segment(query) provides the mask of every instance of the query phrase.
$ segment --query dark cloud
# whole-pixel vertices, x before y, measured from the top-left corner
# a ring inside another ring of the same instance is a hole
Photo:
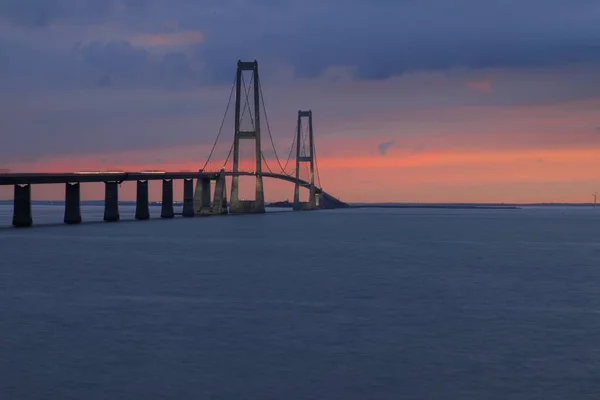
[[[39,28],[44,27],[57,20],[67,20],[78,19],[86,22],[90,22],[108,17],[112,8],[115,6],[116,2],[111,0],[0,0],[0,16],[4,19],[16,25],[34,28]]]
[[[128,86],[160,86],[172,88],[185,85],[196,84],[201,81],[201,71],[192,65],[192,61],[189,56],[182,52],[169,52],[163,55],[151,55],[144,47],[137,47],[126,41],[111,41],[106,43],[94,42],[76,48],[73,54],[80,62],[85,73],[89,74],[90,78],[100,86],[115,86],[119,87]]]
[[[56,21],[64,22],[91,23],[97,23],[126,12],[135,13],[156,2],[155,0],[0,0],[0,18],[15,25],[33,28],[43,28]]]
[[[142,48],[136,48],[126,41],[112,41],[107,43],[93,42],[76,50],[78,55],[80,55],[84,63],[88,66],[102,71],[108,73],[121,73],[135,76],[145,69],[149,61],[148,52]]]
[[[188,49],[187,56],[181,54],[165,57],[160,71],[168,76],[178,71],[188,75],[190,62],[203,63],[203,79],[215,81],[230,81],[232,67],[238,59],[258,59],[265,63],[283,63],[293,67],[297,75],[310,77],[319,75],[329,67],[356,67],[359,78],[382,79],[410,71],[441,70],[454,67],[486,68],[491,67],[524,67],[600,61],[600,15],[596,1],[586,0],[561,1],[557,0],[491,0],[483,2],[479,0],[424,0],[420,1],[396,0],[328,2],[309,0],[300,3],[289,0],[225,0],[217,2],[196,0],[0,0],[0,18],[22,26],[42,28],[54,20],[73,27],[105,22],[118,23],[133,33],[164,32],[169,21],[175,21],[178,28],[200,30],[206,37],[205,43]],[[88,45],[90,52],[102,52],[101,59],[88,54],[88,59],[102,64],[102,68],[111,68],[110,63],[129,68],[139,67],[145,56],[142,50],[134,51],[123,44],[111,43],[102,48],[98,43]]]
[[[600,14],[596,12],[597,2],[587,1],[562,2],[554,1],[490,1],[464,0],[450,3],[442,0],[407,1],[398,0],[373,2],[356,1],[335,6],[302,2],[301,8],[284,9],[277,12],[266,12],[258,18],[258,24],[245,24],[243,39],[231,27],[240,22],[231,15],[227,24],[211,27],[214,39],[203,46],[203,53],[215,69],[231,64],[231,59],[238,57],[278,57],[293,65],[298,73],[305,76],[316,76],[329,66],[356,66],[361,78],[380,79],[410,71],[445,69],[455,67],[519,67],[551,65],[600,60],[600,32],[596,28],[600,22]]]
[[[56,0],[38,1],[28,2],[16,0],[2,0],[0,3],[0,15],[5,19],[16,24],[32,27],[39,27],[46,26],[60,14],[60,2]]]
[[[57,53],[12,42],[3,42],[0,37],[0,87],[18,90],[54,88],[59,89],[71,88],[118,87],[160,87],[170,89],[182,87],[194,87],[201,83],[206,83],[210,78],[202,73],[201,65],[194,58],[182,51],[176,50],[155,54],[149,52],[146,48],[132,45],[128,40],[120,40],[104,42],[94,41],[85,44],[76,43],[69,52]],[[228,69],[234,71],[235,67]]]
[[[98,80],[98,86],[103,87],[109,87],[111,84],[111,80],[110,75],[106,74],[105,74],[101,76],[100,77]]]
[[[389,149],[395,142],[394,140],[390,140],[390,141],[383,142],[378,145],[378,150],[381,156],[382,155],[386,155],[386,154]]]

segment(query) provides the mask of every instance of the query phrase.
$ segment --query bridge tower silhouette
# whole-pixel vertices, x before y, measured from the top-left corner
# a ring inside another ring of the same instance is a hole
[[[315,185],[314,141],[313,136],[312,110],[305,111],[299,110],[298,114],[296,138],[296,164],[295,175],[296,179],[294,193],[294,202],[293,206],[294,210],[310,210],[318,208],[318,203]],[[309,198],[307,202],[300,202],[300,167],[301,163],[309,163]],[[303,128],[302,121],[303,117],[308,118],[308,150],[301,144],[305,142],[302,139]],[[302,155],[303,146],[305,151],[305,155]]]
[[[231,195],[229,212],[233,214],[248,213],[265,213],[265,207],[262,174],[262,157],[260,127],[260,86],[258,70],[258,61],[250,62],[238,61],[237,66],[235,90],[236,90],[234,131],[233,158],[233,170]],[[255,178],[256,182],[255,195],[255,200],[239,200],[239,174],[240,140],[253,139],[255,142]],[[252,126],[252,130],[245,131],[241,130],[241,111],[242,106],[241,102],[242,96],[241,90],[243,85],[245,92],[247,87],[243,83],[243,71],[252,71],[252,79],[254,80],[253,91],[254,115],[252,115],[251,107],[248,103],[248,97],[246,92],[244,98],[249,111]]]

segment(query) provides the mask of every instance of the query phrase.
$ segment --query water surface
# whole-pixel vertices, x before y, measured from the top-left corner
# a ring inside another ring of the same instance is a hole
[[[600,391],[600,213],[592,209],[562,208],[530,208],[521,210],[340,210],[184,219],[82,224],[78,226],[49,225],[27,229],[0,228],[0,398],[13,399],[210,399],[593,399]],[[35,223],[61,222],[62,206],[33,208]],[[102,207],[83,208],[84,220],[102,220]],[[10,226],[10,206],[0,207],[0,226]],[[133,218],[132,207],[122,210],[122,218]]]

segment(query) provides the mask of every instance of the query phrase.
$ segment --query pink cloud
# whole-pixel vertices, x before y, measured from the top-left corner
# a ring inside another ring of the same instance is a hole
[[[203,42],[205,38],[203,34],[199,31],[192,30],[188,31],[169,33],[145,34],[135,36],[130,39],[131,43],[135,45],[146,46],[158,46],[181,45],[199,43]]]
[[[471,80],[466,83],[469,88],[479,92],[490,93],[492,90],[492,80],[490,79],[484,79],[482,80]]]

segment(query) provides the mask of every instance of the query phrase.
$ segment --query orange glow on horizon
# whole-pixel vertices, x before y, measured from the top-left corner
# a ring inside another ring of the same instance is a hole
[[[600,190],[600,174],[595,167],[600,157],[600,148],[573,148],[569,149],[519,149],[440,151],[425,151],[415,154],[399,151],[391,151],[385,155],[321,155],[318,159],[321,183],[326,191],[346,201],[376,201],[473,202],[583,202],[588,200],[580,186],[589,187],[589,193]],[[74,164],[85,166],[86,170],[100,170],[116,169],[128,171],[159,170],[164,171],[196,171],[203,166],[196,162],[171,160],[158,164],[149,163],[123,164],[109,167],[91,158],[78,160],[63,158],[44,164],[44,170],[27,168],[41,172],[64,172],[78,170]],[[290,199],[293,192],[293,184],[266,179],[265,187],[267,201]],[[59,199],[64,188],[56,189],[51,193],[41,186],[34,189],[42,198]],[[240,159],[240,170],[254,171],[254,160]],[[101,185],[96,185],[91,198],[102,198]],[[268,159],[273,172],[280,172],[275,160]],[[3,197],[10,198],[12,191],[5,187],[0,192]],[[215,162],[210,170],[218,171],[223,162]],[[252,188],[251,178],[245,178],[247,187]],[[155,186],[155,198],[159,198],[159,185]],[[295,166],[293,161],[288,169],[290,173]],[[135,196],[132,188],[130,197]],[[22,172],[16,169],[12,172]]]
[[[586,161],[590,162],[600,159],[600,148],[585,148],[581,149],[521,149],[492,151],[488,150],[457,151],[437,151],[414,153],[390,152],[386,155],[341,157],[329,156],[319,158],[319,166],[327,168],[387,168],[398,167],[468,165],[481,165],[498,164],[509,165],[516,162],[527,162],[540,160],[565,163]]]

